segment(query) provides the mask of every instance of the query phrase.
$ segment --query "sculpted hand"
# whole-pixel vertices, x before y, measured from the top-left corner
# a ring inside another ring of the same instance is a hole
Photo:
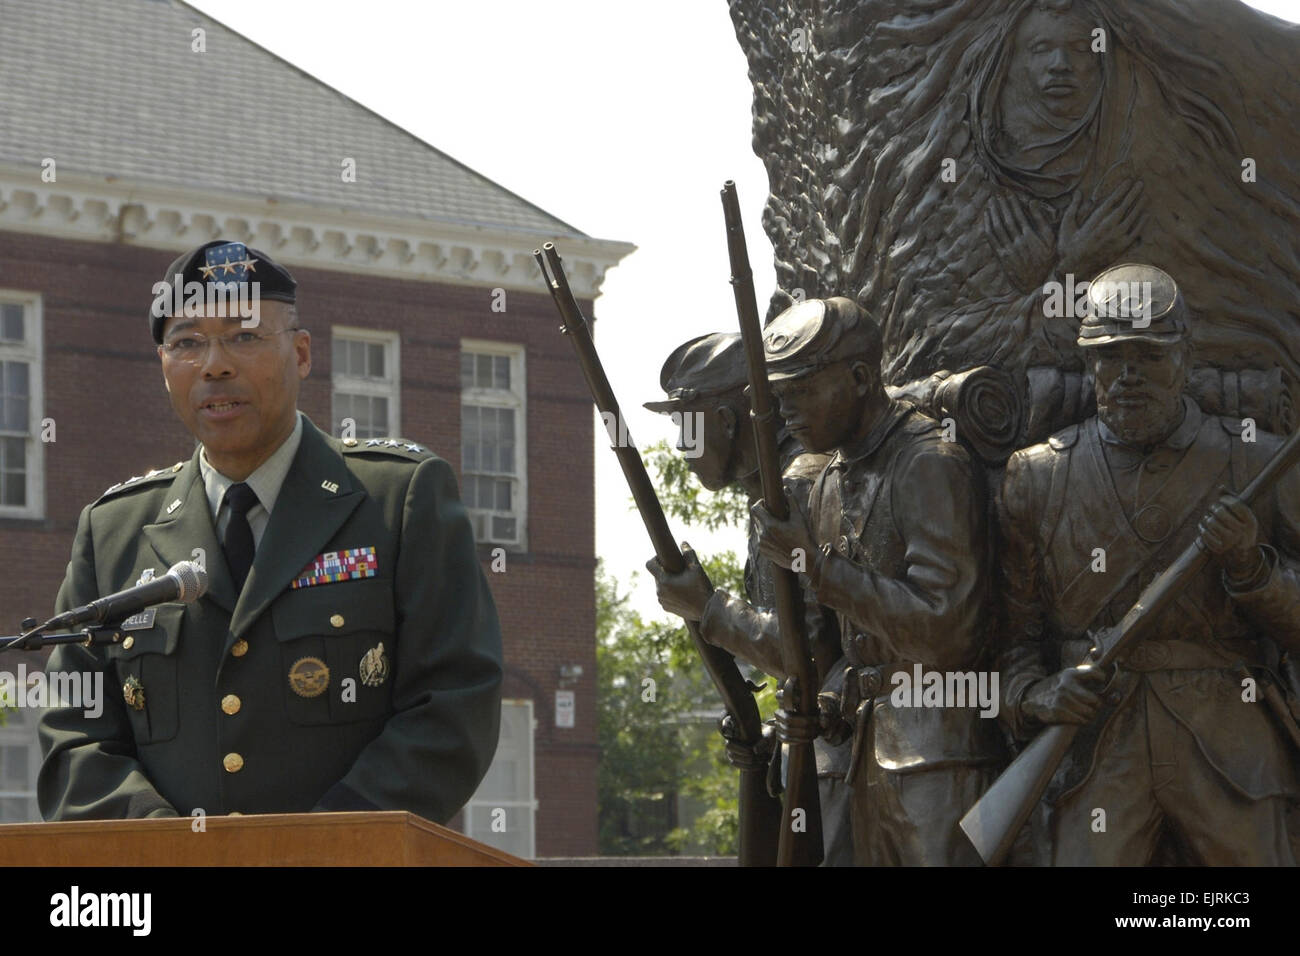
[[[779,708],[775,714],[775,726],[778,739],[784,743],[810,742],[823,734],[825,729],[819,715],[797,715]]]
[[[1053,261],[1053,238],[1051,226],[1033,204],[1025,212],[1016,198],[998,195],[994,197],[985,211],[984,224],[985,233],[1004,269],[1021,292],[1029,292],[1042,285],[1049,275]]]
[[[797,555],[802,554],[802,568],[811,567],[811,558],[817,546],[804,516],[797,506],[791,505],[789,516],[785,521],[778,521],[761,502],[756,502],[751,511],[760,528],[759,546],[761,553],[774,563],[788,570],[793,568]]]
[[[678,574],[669,574],[656,557],[649,560],[645,566],[655,580],[658,600],[665,611],[691,621],[699,621],[703,615],[705,606],[715,590],[695,553],[687,543],[683,542],[682,549],[686,565]]]
[[[1095,716],[1103,701],[1098,693],[1110,679],[1104,671],[1087,665],[1065,669],[1032,685],[1021,702],[1022,713],[1028,718],[1043,724],[1085,724]]]
[[[1077,220],[1083,204],[1083,191],[1076,191],[1059,227],[1057,246],[1061,268],[1082,277],[1087,277],[1119,260],[1136,241],[1149,219],[1144,198],[1144,184],[1140,179],[1120,184],[1104,199],[1098,203],[1081,223]]]
[[[1245,580],[1259,570],[1261,558],[1258,540],[1258,522],[1252,510],[1236,495],[1225,493],[1201,522],[1199,527],[1202,545],[1220,562],[1230,580]]]

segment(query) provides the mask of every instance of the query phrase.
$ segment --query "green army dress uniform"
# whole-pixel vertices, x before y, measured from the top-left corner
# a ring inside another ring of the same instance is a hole
[[[60,612],[130,586],[151,568],[159,576],[178,561],[203,559],[209,582],[206,594],[194,604],[163,604],[110,647],[62,645],[52,653],[51,671],[105,671],[104,714],[93,720],[74,708],[50,709],[39,724],[45,759],[38,779],[38,801],[45,819],[95,819],[171,815],[376,809],[407,810],[441,823],[453,816],[475,791],[496,751],[500,714],[501,642],[496,610],[477,558],[472,531],[449,464],[415,444],[393,440],[335,440],[303,418],[301,440],[272,510],[243,590],[238,595],[215,529],[196,451],[190,461],[116,486],[82,512],[67,575],[56,601]]]

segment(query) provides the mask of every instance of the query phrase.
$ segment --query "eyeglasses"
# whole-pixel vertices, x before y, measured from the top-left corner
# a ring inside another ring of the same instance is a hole
[[[237,358],[247,358],[257,354],[271,337],[282,333],[300,331],[300,326],[292,328],[260,333],[247,330],[238,330],[215,337],[222,345],[228,355]],[[173,360],[196,365],[205,362],[212,339],[199,333],[188,333],[161,345],[158,349]]]

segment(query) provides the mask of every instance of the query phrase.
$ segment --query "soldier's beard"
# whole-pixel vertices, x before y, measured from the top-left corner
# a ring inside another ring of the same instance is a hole
[[[1118,390],[1113,394],[1098,399],[1098,416],[1114,434],[1127,444],[1140,447],[1156,444],[1169,436],[1180,424],[1182,413],[1181,391],[1166,392],[1143,388],[1132,393]],[[1114,399],[1136,393],[1141,393],[1142,404],[1116,404]]]

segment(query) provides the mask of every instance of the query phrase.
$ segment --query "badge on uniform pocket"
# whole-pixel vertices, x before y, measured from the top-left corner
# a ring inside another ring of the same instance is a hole
[[[135,676],[131,674],[123,684],[124,699],[127,705],[138,711],[145,710],[145,696],[143,683]]]
[[[384,650],[384,646],[381,641],[376,647],[369,650],[363,655],[360,664],[360,679],[365,686],[376,687],[383,684],[389,673],[389,662]]]
[[[303,657],[296,661],[289,670],[288,679],[291,688],[299,697],[310,698],[317,697],[324,693],[328,685],[330,674],[328,666],[318,657]]]

